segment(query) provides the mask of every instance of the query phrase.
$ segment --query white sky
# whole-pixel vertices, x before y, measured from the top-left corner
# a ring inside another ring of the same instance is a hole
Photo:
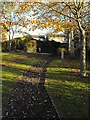
[[[49,29],[42,29],[44,30],[39,29],[33,30],[35,31],[30,30],[30,31],[26,28],[24,28],[20,26],[18,29],[19,30],[23,32],[23,33],[18,33],[20,32],[15,33],[14,38],[18,37],[22,37],[24,34],[24,32],[25,32],[31,35],[38,35],[36,36],[41,35],[45,35],[49,33],[50,33],[51,30]]]

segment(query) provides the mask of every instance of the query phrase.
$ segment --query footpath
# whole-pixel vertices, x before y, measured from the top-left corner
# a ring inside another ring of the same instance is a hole
[[[47,61],[36,64],[31,67],[21,76],[20,77],[16,84],[13,86],[13,90],[10,97],[8,104],[6,107],[5,111],[4,109],[4,114],[2,119],[6,119],[4,118],[11,119],[42,119],[42,118],[49,119],[56,119],[54,120],[60,119],[52,102],[46,90],[44,85],[45,81],[45,77],[46,69],[47,64],[51,61],[49,60],[47,60]]]

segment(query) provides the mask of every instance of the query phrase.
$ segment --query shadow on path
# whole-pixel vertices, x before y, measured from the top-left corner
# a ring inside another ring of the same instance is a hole
[[[13,92],[12,92],[7,106],[3,113],[3,119],[6,118],[18,118],[22,119],[25,118],[27,119],[34,118],[32,119],[37,118],[37,119],[42,118],[50,119],[51,118],[55,119],[59,119],[58,115],[46,90],[44,86],[45,78],[46,67],[50,60],[48,55],[47,61],[38,63],[31,67],[21,76],[16,84],[15,84],[13,88]]]

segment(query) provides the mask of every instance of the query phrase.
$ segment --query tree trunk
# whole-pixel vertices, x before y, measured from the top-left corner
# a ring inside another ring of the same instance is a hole
[[[86,75],[86,38],[85,31],[81,26],[79,22],[80,37],[80,41],[81,45],[80,50],[80,75],[83,77],[87,76]]]
[[[11,50],[11,41],[10,34],[10,30],[9,32],[9,53]]]
[[[68,49],[71,56],[72,57],[74,57],[74,42],[73,41],[74,37],[73,33],[73,29],[71,29],[69,33],[68,42]]]

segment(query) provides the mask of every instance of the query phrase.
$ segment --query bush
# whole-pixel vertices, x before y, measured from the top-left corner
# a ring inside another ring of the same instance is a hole
[[[12,41],[11,48],[12,51],[19,50],[26,50],[26,39],[16,38],[15,37]],[[5,41],[3,42],[2,43],[2,51],[7,52],[5,51],[9,51],[10,44],[9,46],[10,42],[9,41]]]
[[[9,41],[4,41],[6,42],[2,42],[2,51],[4,52],[9,51]]]

